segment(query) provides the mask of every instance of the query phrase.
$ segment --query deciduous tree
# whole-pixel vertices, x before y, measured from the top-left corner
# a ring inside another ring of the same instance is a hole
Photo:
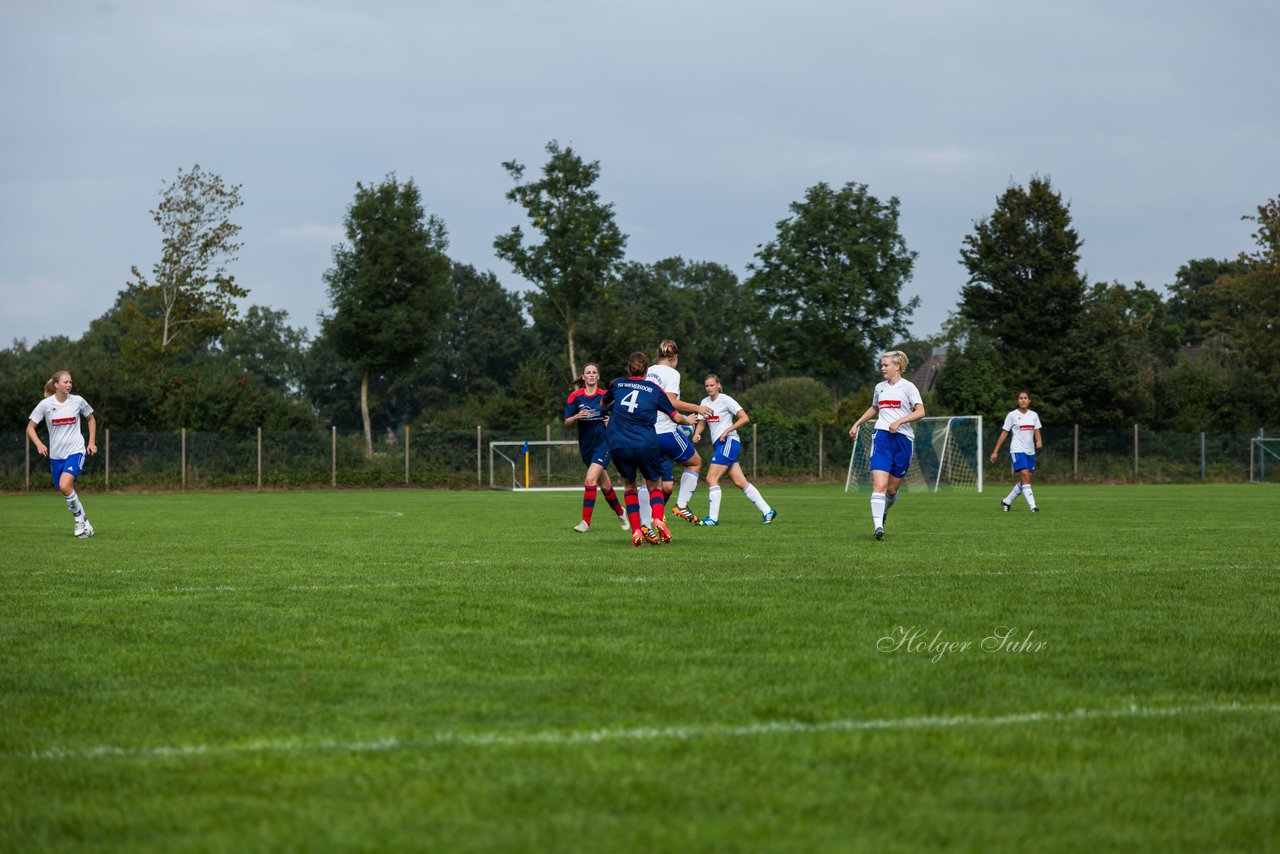
[[[372,435],[368,403],[369,381],[372,374],[391,374],[405,369],[409,363],[432,347],[451,300],[445,224],[437,217],[425,215],[419,190],[412,179],[402,183],[392,174],[376,186],[357,183],[356,195],[345,216],[346,242],[333,248],[334,266],[324,275],[333,312],[322,323],[339,356],[357,365],[361,372],[361,414],[365,435],[365,453],[372,457]]]
[[[761,313],[758,339],[767,343],[773,363],[788,372],[813,376],[827,384],[836,403],[852,376],[860,379],[868,374],[876,353],[905,335],[905,326],[919,300],[903,303],[900,290],[910,278],[917,253],[909,250],[899,228],[899,199],[891,198],[886,204],[870,194],[866,186],[850,182],[837,190],[822,182],[808,189],[803,200],[791,204],[792,216],[777,223],[777,238],[759,248],[748,284]]]
[[[495,252],[539,290],[527,296],[535,323],[552,323],[564,332],[567,349],[568,376],[578,376],[576,337],[581,315],[613,276],[624,255],[626,239],[614,221],[613,204],[602,203],[594,185],[601,173],[598,161],[586,162],[572,149],[552,141],[545,147],[549,157],[540,180],[522,183],[525,167],[514,160],[502,164],[516,184],[505,196],[522,207],[534,228],[544,236],[542,242],[526,244],[522,228],[518,225],[494,240]]]

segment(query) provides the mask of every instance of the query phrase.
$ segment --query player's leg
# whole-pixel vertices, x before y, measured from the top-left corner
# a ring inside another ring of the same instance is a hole
[[[670,542],[671,534],[665,523],[665,497],[661,488],[661,478],[663,471],[663,456],[661,451],[655,448],[643,453],[638,459],[638,470],[648,483],[650,490],[650,503],[652,519],[652,527],[654,534],[660,542]]]
[[[871,473],[873,483],[870,504],[875,538],[881,541],[884,537],[884,517],[886,505],[886,497],[890,476],[887,470],[873,469]]]
[[[1022,494],[1027,502],[1032,512],[1039,512],[1032,489],[1032,475],[1035,467],[1034,456],[1028,456],[1026,463],[1026,467],[1020,471],[1021,486]]]
[[[589,530],[591,522],[598,490],[598,483],[602,468],[594,463],[589,464],[584,480],[584,489],[582,501],[582,512],[580,522],[572,529],[577,532],[585,533]]]
[[[609,476],[607,468],[610,459],[607,449],[603,453],[603,462],[597,461],[601,468],[601,492],[615,513],[623,530],[629,530],[629,524],[626,515],[625,509],[619,500]]]
[[[709,503],[708,516],[702,519],[700,524],[706,526],[717,526],[722,495],[720,484],[721,477],[729,470],[728,466],[717,463],[713,461],[708,468],[707,476]]]
[[[78,537],[92,537],[94,532],[75,488],[76,480],[81,470],[83,455],[74,455],[64,460],[51,461],[51,469],[54,473],[55,482],[64,498],[68,511],[72,514],[74,522],[74,534]]]

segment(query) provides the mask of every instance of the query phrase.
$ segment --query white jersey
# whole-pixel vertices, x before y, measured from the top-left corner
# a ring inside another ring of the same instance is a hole
[[[720,392],[714,399],[705,396],[700,405],[713,409],[713,414],[709,416],[697,416],[707,422],[713,442],[719,442],[723,439],[739,439],[737,431],[730,429],[734,422],[737,415],[742,409],[733,398]]]
[[[55,394],[43,399],[30,414],[29,420],[38,424],[41,420],[45,420],[48,433],[48,446],[49,458],[61,460],[85,452],[86,446],[81,430],[80,420],[82,415],[88,416],[94,411],[85,400],[77,395],[69,394],[65,402],[59,402]]]
[[[917,404],[922,404],[922,399],[916,386],[908,380],[901,379],[894,385],[884,380],[875,387],[872,404],[878,411],[878,417],[874,429],[887,431],[893,422],[912,413]],[[913,440],[914,435],[911,423],[899,425],[896,433]]]
[[[1022,453],[1034,456],[1036,452],[1035,441],[1035,431],[1041,428],[1041,423],[1037,413],[1029,408],[1025,414],[1015,409],[1006,416],[1002,429],[1010,433],[1010,454]]]
[[[675,368],[665,365],[657,364],[650,367],[645,378],[657,385],[664,391],[675,395],[676,400],[680,399],[680,374]],[[664,412],[658,411],[655,423],[655,432],[661,434],[675,432],[678,428],[677,424]]]

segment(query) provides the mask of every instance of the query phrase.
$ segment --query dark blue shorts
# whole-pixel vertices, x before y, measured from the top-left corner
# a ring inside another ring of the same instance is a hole
[[[607,443],[602,442],[591,448],[585,448],[580,446],[580,452],[583,463],[589,467],[591,464],[600,464],[604,469],[608,467],[611,461],[611,456]]]
[[[872,450],[869,467],[871,471],[887,471],[892,477],[899,478],[905,477],[912,456],[913,440],[899,433],[891,433],[886,430],[875,430],[873,437]]]
[[[60,481],[62,474],[67,473],[78,479],[82,469],[83,454],[76,454],[64,459],[50,459],[50,463],[53,483],[55,487],[60,486]]]
[[[612,461],[623,480],[627,483],[636,483],[637,473],[645,480],[656,481],[661,480],[663,456],[659,448],[647,447],[645,448],[616,448],[611,450]]]
[[[1012,453],[1012,466],[1014,473],[1023,470],[1035,471],[1035,465],[1036,455],[1032,454],[1018,453]]]

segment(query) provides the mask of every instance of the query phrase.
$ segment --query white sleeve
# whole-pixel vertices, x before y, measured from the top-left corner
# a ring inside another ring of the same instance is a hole
[[[40,401],[32,411],[29,417],[29,421],[39,424],[44,418],[45,402],[50,398],[45,398]]]
[[[1014,425],[1013,423],[1014,419],[1015,411],[1012,411],[1007,414],[1002,427],[1002,430],[1012,432]]]
[[[86,416],[93,414],[94,410],[82,396],[79,400],[80,404],[79,409],[81,415]]]

